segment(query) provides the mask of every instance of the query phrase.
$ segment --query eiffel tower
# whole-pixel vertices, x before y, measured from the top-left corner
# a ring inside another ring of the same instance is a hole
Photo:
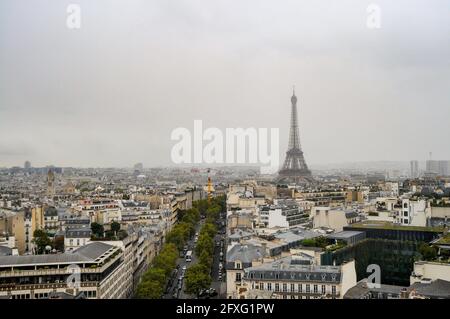
[[[291,118],[288,150],[286,153],[286,157],[282,168],[279,172],[279,181],[283,182],[306,183],[310,183],[314,181],[311,172],[308,168],[301,149],[299,132],[297,110],[297,98],[295,94],[295,88],[291,100],[292,105],[291,108]]]

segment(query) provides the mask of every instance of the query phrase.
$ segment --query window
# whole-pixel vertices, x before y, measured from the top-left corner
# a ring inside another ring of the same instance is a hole
[[[302,284],[298,284],[298,292],[300,292],[301,294],[302,290]]]
[[[327,286],[323,285],[321,287],[321,293],[324,294],[326,293],[326,287]]]
[[[236,281],[241,281],[241,273],[236,273]]]
[[[278,292],[280,291],[279,283],[276,283],[275,286],[275,291]]]
[[[236,262],[235,267],[237,269],[241,269],[241,263],[237,262]]]
[[[306,284],[306,293],[310,293],[310,284]]]
[[[332,287],[332,295],[336,295],[336,287],[334,284]]]
[[[314,286],[313,284],[313,289],[314,293],[318,293],[318,286],[316,283]]]
[[[295,284],[291,284],[290,287],[290,291],[293,292],[295,291]]]
[[[408,216],[408,212],[406,211],[404,211],[404,215],[405,217]]]
[[[259,285],[260,289],[259,287],[260,290],[264,290],[264,283],[260,283]]]
[[[285,282],[283,285],[283,292],[287,292],[287,285]]]
[[[267,283],[267,290],[272,291],[272,283]]]
[[[291,299],[295,299],[295,295],[291,295]]]

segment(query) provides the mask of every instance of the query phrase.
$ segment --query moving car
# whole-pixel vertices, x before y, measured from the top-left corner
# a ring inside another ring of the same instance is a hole
[[[190,250],[191,251],[187,251],[185,258],[186,258],[186,262],[191,262],[192,260],[192,251]]]

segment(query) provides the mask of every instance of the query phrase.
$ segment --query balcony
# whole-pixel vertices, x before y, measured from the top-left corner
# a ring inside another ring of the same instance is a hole
[[[0,278],[11,277],[24,277],[31,276],[54,275],[66,275],[72,273],[67,271],[67,267],[56,269],[46,269],[24,270],[17,269],[10,271],[0,271]],[[119,258],[121,258],[121,255],[117,258],[113,258],[106,263],[101,266],[98,266],[90,268],[80,268],[82,274],[89,273],[87,274],[98,273],[102,273],[110,266]]]
[[[26,290],[50,289],[54,289],[61,288],[65,289],[68,288],[66,283],[62,283],[53,283],[31,284],[0,284],[0,291]],[[84,282],[80,283],[80,287],[98,287],[99,283],[94,281],[95,282]]]

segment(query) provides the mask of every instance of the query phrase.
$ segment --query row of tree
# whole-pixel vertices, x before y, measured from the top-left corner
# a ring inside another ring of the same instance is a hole
[[[185,211],[180,211],[178,216],[179,221],[166,236],[166,241],[158,255],[154,259],[148,270],[143,276],[136,293],[136,298],[157,299],[163,295],[165,286],[166,286],[173,270],[176,266],[179,253],[184,247],[190,238],[192,238],[195,234],[195,226],[200,220],[200,214],[197,208],[193,208]]]
[[[221,212],[224,211],[225,203],[225,197],[217,197],[209,201],[205,200],[198,201],[194,204],[205,218],[205,222],[200,231],[195,251],[199,262],[187,269],[185,281],[185,291],[186,293],[198,296],[199,292],[203,289],[209,288],[212,280],[211,275],[211,270],[213,265],[214,249],[214,238],[217,232],[216,222],[218,221]]]
[[[136,298],[157,299],[161,297],[170,278],[173,270],[176,266],[179,253],[187,243],[195,234],[195,229],[201,218],[205,218],[205,223],[200,231],[195,252],[199,259],[198,263],[192,266],[187,269],[185,281],[186,285],[185,292],[191,294],[197,294],[201,289],[209,287],[211,280],[210,273],[213,261],[214,245],[214,236],[217,230],[214,224],[219,217],[225,206],[225,200],[223,196],[209,200],[200,200],[193,202],[193,208],[188,210],[180,211],[178,217],[179,221],[166,236],[165,244],[159,254],[156,256],[148,270],[143,276],[136,293]]]

